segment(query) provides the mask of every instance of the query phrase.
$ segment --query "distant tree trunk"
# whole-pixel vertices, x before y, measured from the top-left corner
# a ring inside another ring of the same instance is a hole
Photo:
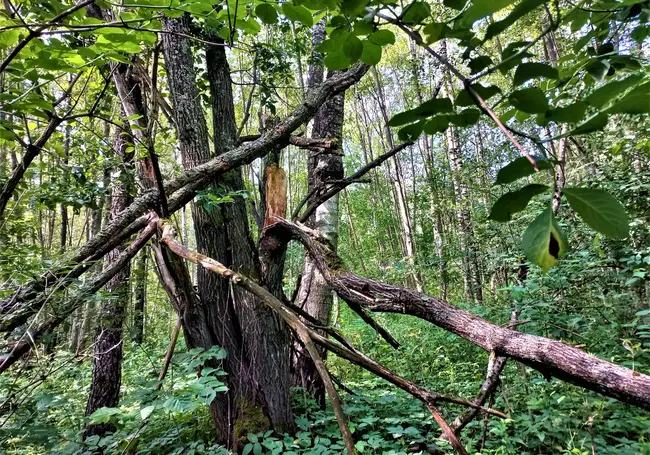
[[[68,210],[66,205],[62,203],[61,206],[61,213],[60,246],[60,253],[63,254],[66,250],[67,237],[68,219]],[[70,141],[71,127],[67,124],[65,128],[64,139],[64,153],[62,162],[63,166],[67,168],[69,161]]]
[[[452,173],[452,181],[457,204],[456,214],[459,231],[459,240],[462,256],[464,289],[466,298],[481,303],[483,302],[482,283],[476,243],[474,236],[468,189],[464,174],[464,161],[456,127],[450,125],[446,132],[447,144],[447,150]],[[448,83],[447,92],[452,101],[454,97],[449,75],[447,74]],[[443,55],[447,56],[446,42],[443,42],[440,50]]]
[[[566,181],[565,172],[564,170],[565,166],[567,142],[567,137],[562,137],[556,146],[552,141],[550,145],[557,161],[555,168],[555,185],[552,206],[553,213],[557,214],[559,210],[561,202],[562,194]],[[544,48],[546,56],[552,66],[557,66],[557,62],[560,55],[554,33],[550,32],[544,36]],[[563,124],[560,131],[561,134],[566,133],[568,129],[567,124]]]
[[[296,304],[316,318],[325,326],[329,325],[333,301],[331,289],[308,254],[306,254],[302,277]],[[345,94],[341,93],[327,101],[314,117],[311,138],[328,138],[335,139],[337,143],[336,152],[342,151],[342,135]],[[337,153],[323,153],[310,152],[308,160],[308,192],[326,188],[330,181],[341,180],[344,176],[342,156]],[[310,356],[302,345],[296,343],[294,362],[294,383],[313,395],[320,407],[325,407],[325,391],[323,383]],[[319,206],[307,224],[322,233],[335,250],[338,244],[339,224],[339,194]],[[321,55],[316,51],[316,47],[325,39],[325,19],[313,26],[312,43],[312,55],[308,78],[309,90],[324,81],[324,69]],[[326,350],[319,349],[322,358],[326,358]],[[329,71],[327,77],[335,76],[337,71]]]
[[[415,247],[412,227],[412,223],[406,196],[406,189],[400,172],[399,161],[395,155],[388,162],[389,172],[400,217],[402,239],[403,253],[406,259],[409,270],[407,277],[407,282],[408,286],[421,292],[422,290],[422,280],[416,268],[415,259]],[[388,125],[389,118],[386,106],[383,88],[379,74],[374,66],[372,70],[378,97],[380,111],[382,115],[387,148],[391,149],[395,146],[392,134]]]
[[[93,367],[91,388],[88,399],[85,414],[89,416],[102,407],[114,407],[118,405],[121,382],[121,366],[123,354],[122,331],[125,309],[129,295],[129,283],[130,267],[127,265],[116,274],[105,287],[113,297],[104,299],[101,306],[93,356]],[[114,134],[113,145],[116,155],[122,158],[125,169],[122,178],[118,178],[112,185],[113,189],[110,215],[112,219],[129,206],[133,199],[130,178],[125,171],[132,167],[133,153],[128,150],[133,146],[125,141],[125,137],[119,130]],[[106,432],[116,430],[111,424],[86,425],[83,432],[84,439],[95,435],[103,436]],[[107,260],[109,264],[114,260],[127,248],[125,244],[110,252]]]
[[[133,327],[132,338],[135,343],[142,344],[144,338],[145,312],[145,305],[147,285],[147,260],[148,254],[147,249],[143,249],[139,254],[134,266],[133,275],[134,309],[133,314]]]

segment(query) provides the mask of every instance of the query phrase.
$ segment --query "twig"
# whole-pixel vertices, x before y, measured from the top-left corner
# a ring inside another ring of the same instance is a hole
[[[181,327],[181,318],[180,315],[177,319],[170,341],[169,345],[164,358],[160,373],[159,374],[158,381],[153,390],[160,390],[162,387],[162,383],[168,371],[179,335]]]
[[[307,196],[294,210],[292,214],[292,220],[304,223],[320,205],[350,185],[356,182],[371,170],[379,166],[384,162],[407,147],[413,145],[413,142],[406,142],[396,146],[386,153],[380,156],[358,170],[348,177],[336,182],[330,184],[331,187],[312,201],[303,214],[299,218],[300,209],[319,191],[325,190],[322,188],[317,188],[311,191]]]
[[[439,412],[432,403],[427,405],[434,419],[439,425],[442,429],[443,432],[454,448],[460,455],[468,455],[466,450],[452,429]]]

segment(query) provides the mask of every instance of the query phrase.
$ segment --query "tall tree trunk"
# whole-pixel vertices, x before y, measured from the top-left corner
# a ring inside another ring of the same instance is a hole
[[[229,354],[225,362],[229,391],[217,397],[211,406],[211,412],[218,431],[218,440],[232,448],[237,448],[244,440],[248,432],[257,432],[272,428],[282,432],[293,429],[293,417],[290,405],[288,373],[288,332],[275,316],[256,302],[252,295],[240,289],[231,289],[227,282],[202,268],[197,270],[197,280],[201,303],[206,320],[205,327],[213,337],[214,343],[224,347]],[[193,55],[189,40],[180,34],[190,34],[184,18],[165,20],[164,27],[167,32],[163,38],[166,65],[183,167],[188,170],[211,159],[207,127],[200,103],[193,65]],[[232,268],[256,279],[260,277],[258,261],[249,230],[245,202],[237,196],[235,202],[215,207],[209,212],[196,204],[192,204],[192,214],[198,250]],[[215,154],[222,153],[236,146],[236,131],[230,72],[223,46],[208,46],[206,50],[206,61],[212,98],[214,144]],[[241,171],[237,169],[221,177],[218,183],[229,190],[238,191],[244,189]]]
[[[135,343],[142,344],[144,337],[145,313],[145,307],[147,284],[147,261],[148,253],[146,249],[140,252],[134,268],[133,273],[134,310],[133,311],[133,327],[132,338]]]
[[[464,172],[464,161],[456,127],[450,126],[447,130],[447,150],[452,173],[452,181],[457,205],[456,214],[458,226],[463,268],[463,279],[466,299],[482,303],[483,299],[481,274],[478,259],[476,242],[474,236],[468,189]],[[446,77],[448,81],[447,92],[453,103],[453,88],[451,84],[448,70]],[[443,42],[440,51],[446,58],[446,42]]]
[[[130,268],[127,264],[107,284],[104,288],[114,296],[103,300],[101,307],[96,335],[93,360],[92,382],[86,408],[85,415],[89,416],[102,407],[114,407],[118,405],[121,382],[121,366],[123,353],[122,336],[122,331],[125,309],[129,295],[129,284]],[[123,210],[129,206],[133,199],[130,178],[125,171],[132,167],[133,152],[128,152],[132,145],[125,141],[125,137],[119,130],[114,134],[113,145],[116,154],[121,157],[125,168],[120,176],[113,184],[111,208],[111,220]],[[84,438],[95,435],[103,436],[106,432],[115,430],[112,424],[97,424],[85,426],[83,433]],[[107,260],[109,264],[113,261],[126,249],[126,245],[121,245],[110,253]]]
[[[311,138],[328,138],[336,140],[337,148],[331,153],[322,153],[310,152],[308,160],[308,192],[327,189],[329,181],[341,180],[344,176],[343,162],[341,152],[345,94],[341,93],[327,101],[320,109],[314,118],[311,134]],[[308,254],[305,257],[303,273],[296,303],[308,313],[316,318],[325,326],[329,325],[333,299],[331,289]],[[325,388],[312,359],[302,345],[296,344],[295,349],[293,375],[295,384],[300,386],[314,397],[321,408],[325,407]],[[307,224],[321,232],[335,251],[338,243],[339,227],[339,194],[319,206]],[[321,54],[316,51],[316,47],[325,39],[325,19],[313,26],[312,43],[312,55],[308,78],[310,90],[324,80],[324,68]],[[329,71],[327,78],[337,75],[337,71]],[[320,354],[322,358],[326,358],[326,351],[321,349]]]
[[[406,197],[406,189],[400,171],[399,159],[395,156],[388,161],[389,172],[400,217],[402,239],[403,253],[408,265],[407,286],[422,292],[422,281],[419,273],[416,268],[415,259],[415,248],[411,218]],[[382,116],[387,149],[391,149],[395,146],[393,136],[388,125],[389,119],[385,101],[385,97],[382,84],[380,80],[378,72],[374,66],[372,70],[375,82],[380,110]]]

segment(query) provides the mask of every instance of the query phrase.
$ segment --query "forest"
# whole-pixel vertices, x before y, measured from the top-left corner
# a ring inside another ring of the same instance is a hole
[[[650,0],[3,0],[0,9],[0,454],[135,455],[319,454],[650,455]]]

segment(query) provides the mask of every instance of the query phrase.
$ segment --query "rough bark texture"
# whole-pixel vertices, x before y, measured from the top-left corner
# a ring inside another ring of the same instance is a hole
[[[297,297],[297,305],[320,322],[324,326],[329,325],[333,300],[331,289],[307,254],[305,260],[300,287]],[[312,139],[326,138],[336,140],[337,149],[332,152],[341,152],[345,94],[341,93],[333,97],[324,104],[314,118],[311,134]],[[308,160],[308,193],[328,190],[328,182],[340,180],[344,177],[343,161],[340,153],[326,153],[310,152]],[[313,395],[320,406],[325,407],[325,387],[312,358],[302,344],[296,343],[294,347],[293,373],[294,383]],[[317,207],[313,216],[308,220],[308,224],[323,234],[329,241],[335,251],[338,243],[339,217],[339,195],[337,194]],[[308,78],[310,90],[324,79],[324,71],[322,56],[315,49],[323,41],[325,34],[325,19],[313,26],[312,47],[312,64],[310,65]],[[320,348],[320,358],[326,358],[326,351]],[[330,72],[327,77],[335,77],[337,72]]]
[[[288,230],[294,237],[302,242],[315,260],[322,273],[341,298],[357,303],[373,311],[407,314],[420,318],[461,337],[491,353],[516,360],[537,370],[548,378],[554,377],[636,406],[650,410],[650,376],[608,362],[561,342],[538,336],[521,333],[509,328],[496,325],[432,296],[358,276],[343,269],[341,260],[314,234],[288,222],[281,222],[275,228]]]
[[[103,407],[116,407],[119,401],[121,381],[121,366],[123,354],[122,332],[125,310],[129,295],[129,287],[130,265],[128,264],[116,273],[104,288],[113,296],[104,300],[101,306],[94,348],[92,382],[86,408],[85,415],[89,416],[97,410]],[[132,202],[131,189],[131,183],[123,171],[113,184],[111,215],[113,217],[122,211]],[[127,143],[122,133],[118,130],[114,136],[114,149],[117,155],[121,157],[127,169],[132,166],[133,154],[126,151],[132,145]],[[83,431],[84,438],[95,435],[103,435],[109,431],[114,431],[114,427],[109,424],[87,425]],[[108,255],[108,263],[113,262],[126,250],[126,246],[119,246]]]
[[[228,374],[229,391],[216,399],[211,408],[213,418],[217,426],[219,440],[235,449],[249,432],[259,432],[271,427],[281,432],[291,429],[293,424],[288,385],[288,334],[285,328],[269,310],[259,305],[251,294],[242,289],[230,289],[227,282],[203,269],[198,269],[197,278],[201,304],[207,320],[204,328],[213,335],[213,343],[224,347],[229,353],[224,366]],[[165,58],[183,166],[187,170],[203,165],[211,160],[207,127],[199,100],[189,39],[167,33],[164,37]],[[192,213],[198,249],[243,273],[259,279],[259,266],[249,229],[245,203],[241,197],[235,197],[235,202],[214,207],[209,213],[205,208],[192,204]],[[214,143],[215,155],[220,156],[235,148],[237,143],[229,68],[223,46],[206,47],[206,61],[212,98]],[[209,183],[216,189],[217,183],[228,191],[238,191],[244,188],[240,169],[234,169]],[[187,33],[184,19],[169,19],[163,24],[169,32]]]
[[[148,250],[143,250],[136,261],[133,273],[133,288],[134,298],[133,321],[132,338],[135,343],[142,344],[144,337],[145,313],[145,307],[147,284],[147,264]]]

